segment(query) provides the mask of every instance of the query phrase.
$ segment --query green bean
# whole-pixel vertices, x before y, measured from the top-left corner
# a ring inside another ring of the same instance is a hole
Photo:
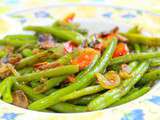
[[[16,40],[0,40],[0,45],[11,45],[17,47],[19,47],[26,44],[35,44],[36,42],[37,41],[27,40],[20,40],[22,41],[18,40],[14,39]]]
[[[151,88],[149,87],[144,86],[144,87],[134,92],[133,93],[122,98],[118,101],[112,104],[112,106],[115,106],[119,105],[124,104],[133,100],[143,95],[148,92]]]
[[[134,62],[129,63],[129,65],[128,65],[130,70],[129,73],[133,72],[134,70],[134,68],[135,70],[138,64],[138,62],[136,61],[132,61]],[[141,46],[140,48],[139,44],[134,45],[138,48],[137,51],[135,47],[136,54],[137,53],[141,52]],[[131,91],[129,91],[127,95],[131,93],[138,88],[132,88]]]
[[[105,108],[109,106],[118,100],[123,96],[127,94],[134,85],[140,80],[143,75],[147,70],[149,66],[149,63],[147,62],[143,62],[132,72],[132,76],[134,76],[130,78],[125,80],[121,85],[116,88],[113,89],[108,91],[91,101],[88,106],[89,110],[99,110]]]
[[[7,36],[3,39],[0,41],[0,45],[12,45],[18,47],[23,46],[21,45],[31,44],[31,45],[36,43],[37,39],[37,37],[36,36],[28,35],[9,35]]]
[[[152,46],[154,47],[150,47],[147,51],[148,52],[152,52],[157,51],[156,48],[157,47]]]
[[[3,94],[3,100],[8,103],[12,103],[13,101],[13,100],[11,92],[12,86],[14,81],[14,77],[9,77],[4,80],[5,82],[6,80],[6,87],[4,88],[6,88]]]
[[[0,84],[0,99],[2,97],[6,89],[6,80],[3,80]]]
[[[72,58],[72,54],[70,53],[66,54],[65,56],[63,56],[57,60],[53,62],[56,62],[64,65],[70,63],[70,62]]]
[[[47,96],[56,91],[58,90],[54,88],[53,88],[49,90],[44,93],[46,96]]]
[[[50,109],[51,109],[58,112],[83,112],[87,110],[86,107],[82,106],[78,106],[67,103],[60,103],[55,105],[50,107]],[[15,86],[16,88],[24,91],[30,98],[31,99],[34,101],[35,100],[42,99],[40,98],[46,97],[44,95],[35,93],[32,88],[28,87],[29,86],[19,84],[15,84]]]
[[[150,66],[153,67],[160,66],[160,58],[156,58],[158,59],[152,59],[151,62]]]
[[[17,50],[16,48],[16,52],[18,52],[18,53],[23,51],[25,49],[35,50],[35,49],[39,49],[39,44],[27,44],[22,46],[20,46]],[[34,49],[33,49],[33,48],[34,48]]]
[[[77,91],[71,92],[73,93],[68,94],[61,98],[61,101],[66,101],[78,98],[80,98],[80,97],[92,94],[97,93],[101,91],[106,90],[104,88],[99,85],[93,85],[95,86],[90,86],[79,90]]]
[[[88,33],[86,29],[79,28],[80,25],[76,23],[70,23],[64,24],[63,22],[57,21],[51,26],[56,27],[60,27],[64,29],[75,31],[82,34],[83,35],[87,35]]]
[[[32,35],[18,34],[16,35],[8,35],[4,37],[5,41],[6,39],[9,40],[16,40],[14,39],[19,40],[35,40],[36,42],[37,38],[37,37],[33,35]]]
[[[34,67],[26,67],[18,71],[21,75],[28,74],[28,73],[32,73],[34,69],[32,68]]]
[[[156,37],[148,37],[143,35],[132,33],[127,34],[129,33],[123,33],[124,36],[127,37],[128,41],[126,42],[130,42],[128,43],[132,44],[136,43],[150,46],[160,46],[160,41],[159,43],[160,39],[160,38]]]
[[[128,95],[127,93],[124,97],[129,95],[139,90],[139,88],[137,88],[133,87],[128,93]]]
[[[84,96],[84,97],[73,100],[72,100],[69,102],[75,104],[80,105],[87,105],[90,101],[94,99],[100,95],[99,93],[91,95],[87,96]]]
[[[138,85],[143,85],[150,82],[151,81],[155,81],[159,79],[160,79],[160,70],[158,69],[154,70],[153,70],[145,74],[141,80],[141,81],[138,82]]]
[[[96,54],[91,64],[77,75],[76,78],[77,79],[79,79],[88,72],[90,71],[95,64],[98,59],[100,56],[99,54]],[[66,60],[67,59],[70,59],[70,55],[72,54],[67,54],[66,57],[69,57],[65,59],[65,55],[64,58],[63,56],[61,60],[61,58],[57,60],[58,62],[60,60],[61,65],[62,64],[66,64],[67,63]],[[68,61],[69,60],[67,60],[67,61]]]
[[[137,67],[138,63],[137,61],[134,61],[130,63],[129,63],[128,67],[129,65],[130,72],[131,72]]]
[[[54,105],[60,102],[60,99],[61,97],[74,91],[77,90],[81,89],[87,86],[92,82],[93,82],[94,74],[97,72],[103,72],[104,70],[108,65],[116,46],[117,42],[116,38],[115,40],[114,38],[104,52],[102,56],[97,62],[93,68],[89,72],[79,79],[74,83],[70,85],[55,92],[54,92],[50,95],[46,97],[34,102],[31,104],[30,104],[28,108],[34,110],[32,109],[37,110],[39,110],[44,109],[52,105]]]
[[[26,48],[26,49],[23,50],[22,53],[24,57],[28,57],[33,55],[32,50]]]
[[[79,106],[68,103],[60,103],[58,104],[57,104],[51,107],[50,108],[57,112],[70,113],[82,112],[86,112],[87,111],[87,107],[83,106]]]
[[[141,51],[141,46],[140,48],[139,44],[134,44],[134,46],[136,53],[140,53]]]
[[[51,27],[35,26],[28,26],[23,29],[25,30],[29,30],[39,32],[50,33],[55,37],[62,41],[69,41],[69,40],[77,44],[81,44],[85,38],[80,33],[73,31],[66,30],[59,27]]]
[[[27,57],[23,59],[16,65],[16,69],[20,69],[26,67],[26,66],[30,66],[38,62],[45,60],[50,56],[52,55],[53,57],[53,55],[58,56],[63,56],[64,54],[64,47],[62,46],[57,46],[59,47],[52,48],[50,49],[39,53],[31,56],[29,57]]]
[[[147,52],[147,51],[149,48],[149,46],[145,45],[141,45],[142,52]]]
[[[8,53],[4,50],[0,50],[0,58],[1,58],[5,57]]]
[[[65,55],[61,57],[55,61],[53,62],[58,63],[64,65],[69,64],[72,58],[76,56],[77,56],[79,51],[76,49],[71,53],[68,53]]]
[[[40,81],[36,80],[34,80],[30,82],[30,86],[33,88],[38,87],[36,86],[40,85]]]
[[[151,52],[149,53],[138,53],[125,55],[120,57],[114,58],[111,60],[110,65],[116,64],[125,63],[137,60],[142,60],[140,61],[145,60],[147,60],[148,59],[160,57],[160,52]]]
[[[137,61],[133,61],[133,62],[129,63],[129,65],[128,65],[130,69],[130,72],[132,72],[137,66],[138,65],[138,62]],[[136,53],[140,53],[141,52],[141,47],[139,46],[139,44],[135,44],[135,47],[137,47],[137,48],[135,48]],[[139,48],[137,49],[137,48]]]
[[[77,65],[67,65],[65,66],[61,66],[54,68],[50,69],[37,72],[35,72],[28,74],[20,76],[17,76],[16,78],[18,82],[30,82],[30,81],[39,79],[43,77],[48,77],[46,78],[59,76],[63,75],[67,75],[77,73],[79,70],[79,66]]]
[[[62,81],[66,80],[67,76],[59,76],[61,77],[56,77],[49,80],[48,80],[42,84],[41,84],[34,88],[34,90],[38,93],[42,93],[47,91],[48,90],[49,90],[54,87],[59,85]]]
[[[136,26],[132,27],[132,28],[128,30],[127,34],[131,33],[135,33],[140,34],[141,31],[139,27],[137,26]]]

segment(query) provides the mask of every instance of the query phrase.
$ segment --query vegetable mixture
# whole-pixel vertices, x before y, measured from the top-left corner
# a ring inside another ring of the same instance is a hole
[[[116,27],[108,33],[104,31],[103,33],[90,34],[87,30],[81,28],[78,23],[73,22],[75,14],[71,13],[62,20],[58,20],[51,25],[47,26],[28,26],[24,27],[24,31],[33,31],[33,34],[24,34],[8,35],[0,40],[0,98],[6,102],[27,109],[48,112],[70,113],[91,111],[100,110],[114,106],[122,105],[135,99],[143,95],[149,91],[154,84],[156,80],[160,79],[160,70],[158,69],[160,65],[160,38],[152,37],[148,37],[141,34],[142,30],[137,26],[131,28],[128,32],[124,33],[120,32],[118,27]]]

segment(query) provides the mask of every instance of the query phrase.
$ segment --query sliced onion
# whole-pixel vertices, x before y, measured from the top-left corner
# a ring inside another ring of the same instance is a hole
[[[96,73],[96,75],[98,82],[103,88],[107,89],[111,89],[116,87],[119,86],[121,80],[120,79],[119,75],[114,71],[110,71],[108,72],[104,75],[100,74],[101,73]]]

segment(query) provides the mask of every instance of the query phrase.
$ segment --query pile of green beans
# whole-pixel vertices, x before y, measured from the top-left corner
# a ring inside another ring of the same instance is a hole
[[[87,107],[74,105],[69,103],[63,103],[65,102],[61,103],[60,103],[50,107],[50,109],[55,111],[58,112],[65,112],[63,113],[68,112],[75,112],[73,113],[78,112],[83,112],[87,111]],[[19,84],[15,84],[16,89],[19,89],[24,91],[32,100],[33,101],[38,100],[45,97],[45,95],[39,94],[35,92],[34,91],[31,87],[24,85]]]
[[[89,110],[99,110],[105,108],[109,106],[125,95],[129,92],[129,91],[140,79],[147,70],[149,66],[149,63],[145,61],[146,62],[142,62],[132,73],[133,77],[130,78],[125,80],[121,85],[116,88],[113,89],[106,92],[90,102],[88,106]]]
[[[94,74],[97,72],[103,72],[105,68],[106,68],[109,63],[109,61],[111,58],[116,46],[117,41],[118,40],[114,39],[113,40],[108,47],[107,47],[102,56],[96,63],[90,71],[82,77],[76,80],[78,81],[64,88],[59,90],[48,96],[37,101],[36,101],[29,105],[29,109],[36,110],[41,110],[46,108],[52,105],[58,104],[60,101],[59,97],[60,98],[65,95],[79,89],[83,88],[87,86],[91,83],[93,78],[94,78]]]
[[[61,40],[62,42],[62,40],[65,41],[71,40],[73,42],[77,44],[81,44],[84,39],[83,35],[80,34],[80,33],[73,31],[66,30],[58,27],[53,26],[55,27],[49,27],[35,26],[28,26],[23,29],[25,30],[29,30],[33,31],[40,32],[50,33]]]
[[[8,103],[23,107],[32,110],[46,112],[69,113],[85,112],[99,110],[120,105],[125,104],[142,96],[152,89],[152,86],[157,83],[156,81],[160,79],[160,52],[158,47],[160,46],[160,38],[152,37],[148,37],[141,34],[141,30],[137,25],[130,29],[125,33],[118,32],[114,34],[114,30],[110,33],[95,33],[95,35],[91,35],[84,29],[80,27],[78,23],[66,22],[59,20],[48,26],[25,26],[24,31],[33,31],[33,34],[24,34],[8,35],[0,40],[0,62],[1,60],[0,69],[0,99]],[[97,74],[101,74],[102,78],[97,78]],[[117,47],[122,44],[121,48]],[[95,39],[90,39],[94,36]]]

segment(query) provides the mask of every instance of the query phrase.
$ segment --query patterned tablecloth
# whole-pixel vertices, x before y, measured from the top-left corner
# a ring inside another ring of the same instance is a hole
[[[158,0],[0,0],[0,14],[4,14],[9,12],[18,11],[26,9],[38,7],[45,6],[53,4],[67,4],[71,5],[76,4],[94,4],[92,5],[99,4],[105,4],[114,6],[130,8],[142,10],[149,11],[155,14],[160,14],[160,1]]]

